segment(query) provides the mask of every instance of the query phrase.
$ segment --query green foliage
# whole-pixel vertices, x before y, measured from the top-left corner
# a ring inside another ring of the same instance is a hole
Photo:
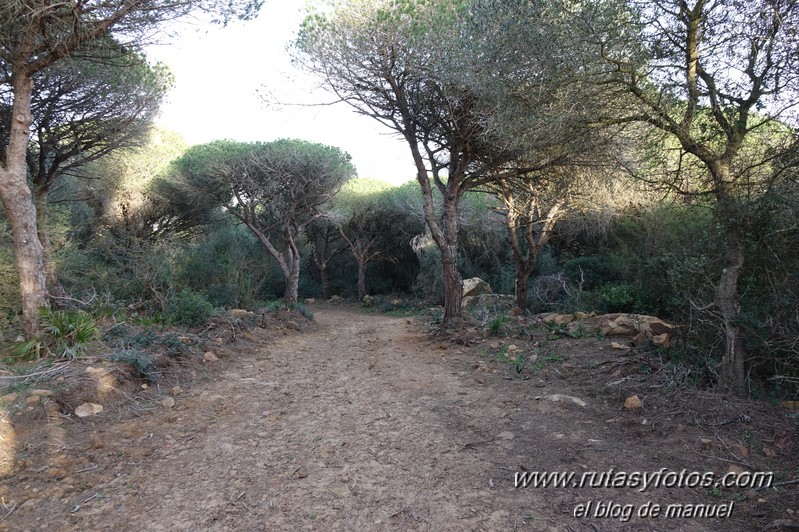
[[[627,312],[635,311],[635,300],[634,287],[628,284],[618,284],[616,285],[607,285],[602,288],[601,293],[604,300],[606,310],[610,313]]]
[[[219,224],[213,231],[191,241],[176,259],[176,283],[198,292],[203,291],[207,300],[215,307],[240,308],[254,308],[258,301],[266,297],[271,275],[265,275],[265,270],[273,264],[271,259],[250,232],[240,225]]]
[[[88,313],[78,310],[63,310],[53,311],[49,309],[42,309],[41,316],[43,327],[49,337],[48,348],[50,352],[61,358],[75,359],[80,356],[88,343],[97,338],[99,332],[95,319]]]
[[[47,354],[47,346],[41,338],[32,338],[30,339],[12,344],[9,350],[9,355],[12,360],[16,360],[27,361],[36,360]]]
[[[130,365],[133,369],[136,376],[151,383],[157,382],[159,376],[151,357],[135,349],[122,349],[111,354],[107,359],[112,362],[122,362]]]
[[[34,360],[44,356],[54,356],[58,358],[77,359],[83,354],[88,344],[99,336],[99,331],[95,319],[88,313],[78,310],[60,310],[54,311],[44,307],[39,314],[45,334],[41,336],[13,344],[8,352],[13,359],[24,360]]]
[[[281,300],[276,300],[268,303],[263,307],[264,312],[271,313],[278,313],[284,310],[295,311],[302,315],[306,320],[311,321],[315,318],[311,310],[307,308],[304,304],[296,303],[287,304]]]
[[[611,260],[607,256],[597,255],[583,256],[568,260],[563,266],[563,270],[569,282],[580,287],[584,290],[590,290],[604,284],[618,280],[618,271],[614,270]]]
[[[213,305],[209,302],[203,296],[188,289],[183,289],[177,294],[167,299],[165,307],[165,316],[168,321],[175,324],[188,327],[197,327],[209,320],[213,313]]]
[[[503,325],[511,319],[507,315],[501,314],[491,319],[488,323],[489,331],[491,335],[498,335]]]

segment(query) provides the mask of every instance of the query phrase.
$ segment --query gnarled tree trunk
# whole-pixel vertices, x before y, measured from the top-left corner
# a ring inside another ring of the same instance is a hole
[[[729,181],[729,167],[721,167],[717,178],[718,188],[716,196],[719,208],[719,212],[726,235],[726,246],[723,267],[716,289],[715,304],[722,315],[725,341],[725,347],[720,370],[720,384],[722,388],[731,393],[741,396],[746,395],[746,374],[745,370],[746,352],[741,329],[736,323],[740,314],[740,299],[738,283],[745,260],[745,247],[744,229],[740,226],[743,222],[736,208],[735,200],[722,184]]]
[[[26,336],[31,337],[40,333],[39,310],[48,305],[42,248],[37,231],[37,216],[32,194],[27,182],[27,167],[25,162],[32,118],[30,105],[33,85],[30,77],[18,71],[12,77],[13,91],[14,95],[12,107],[11,124],[4,168],[0,168],[0,196],[11,226],[16,265],[19,278],[23,318],[23,326]]]

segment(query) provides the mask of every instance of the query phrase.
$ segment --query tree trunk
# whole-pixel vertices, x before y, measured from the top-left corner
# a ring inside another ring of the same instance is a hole
[[[424,162],[420,152],[418,140],[411,134],[407,132],[406,137],[412,154],[417,172],[416,178],[422,190],[424,218],[434,240],[442,255],[442,270],[445,288],[444,293],[445,300],[443,321],[442,325],[446,328],[460,320],[462,313],[463,284],[461,276],[457,268],[457,258],[458,246],[457,231],[458,227],[457,210],[459,199],[458,186],[463,176],[452,173],[448,176],[446,185],[442,191],[444,198],[443,208],[444,220],[444,226],[443,231],[438,221],[433,204],[433,196],[432,189]]]
[[[300,270],[300,256],[290,229],[286,228],[284,232],[284,237],[286,240],[286,246],[285,255],[280,252],[271,242],[269,238],[254,224],[244,221],[248,228],[255,234],[259,241],[271,256],[275,259],[284,275],[285,281],[284,302],[289,304],[298,302],[298,289]]]
[[[299,260],[293,260],[291,266],[289,273],[286,276],[286,286],[284,296],[284,302],[287,304],[293,304],[298,302],[298,289],[300,273],[300,265]]]
[[[35,336],[41,332],[39,315],[40,309],[48,305],[42,248],[37,232],[36,211],[32,194],[27,182],[27,168],[25,163],[32,117],[30,107],[33,82],[28,76],[15,72],[12,77],[13,93],[12,115],[8,143],[6,150],[6,168],[0,168],[0,197],[12,228],[13,244],[20,287],[24,331],[29,338]]]
[[[442,256],[442,265],[445,295],[443,325],[447,327],[453,325],[462,318],[463,278],[457,268],[457,259],[458,247],[457,232],[458,228],[457,221],[457,210],[458,200],[457,195],[447,192],[444,202],[444,243],[439,245]]]
[[[286,228],[284,237],[286,241],[286,249],[288,270],[286,273],[286,288],[284,296],[284,302],[288,304],[298,303],[298,290],[301,262],[299,252],[296,246],[291,230]]]
[[[746,354],[743,337],[740,329],[735,323],[740,313],[740,297],[738,291],[738,282],[744,262],[744,240],[738,229],[728,227],[726,251],[723,268],[716,291],[716,304],[720,311],[723,321],[725,340],[725,348],[720,371],[720,386],[728,392],[741,396],[746,395],[746,383],[745,364]]]
[[[46,285],[49,294],[52,299],[51,303],[58,307],[59,305],[57,299],[67,297],[67,293],[63,286],[58,279],[55,263],[52,256],[52,250],[47,223],[48,214],[47,207],[47,192],[40,189],[36,193],[36,204],[37,230],[38,237],[42,248],[42,257],[44,269]]]
[[[528,284],[531,271],[518,263],[516,265],[516,274],[514,286],[514,300],[513,307],[511,310],[511,314],[515,316],[521,316],[525,314],[528,294]]]
[[[357,285],[358,295],[358,300],[362,302],[367,294],[366,289],[366,270],[367,262],[365,257],[361,256],[357,256],[358,270],[358,281]]]
[[[323,299],[327,300],[331,299],[329,274],[326,263],[322,263],[324,264],[319,265],[322,289]]]

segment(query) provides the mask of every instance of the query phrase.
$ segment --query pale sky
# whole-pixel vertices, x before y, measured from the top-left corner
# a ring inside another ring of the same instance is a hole
[[[190,145],[221,139],[248,141],[269,141],[281,138],[297,138],[339,147],[351,155],[359,176],[401,183],[414,178],[414,171],[410,153],[405,143],[384,126],[369,118],[358,115],[345,104],[312,107],[291,105],[269,108],[259,95],[266,92],[286,103],[332,102],[333,97],[318,88],[318,81],[293,68],[285,48],[295,35],[301,21],[305,0],[267,0],[258,18],[249,22],[236,22],[227,27],[181,25],[179,37],[166,44],[148,48],[147,54],[151,61],[164,62],[176,77],[175,86],[162,109],[159,125],[180,133]]]

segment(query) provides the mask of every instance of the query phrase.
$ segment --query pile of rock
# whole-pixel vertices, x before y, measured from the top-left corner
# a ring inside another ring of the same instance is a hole
[[[587,334],[600,333],[609,337],[631,337],[631,343],[637,346],[643,346],[651,343],[657,346],[669,347],[670,335],[676,330],[674,326],[656,317],[637,314],[616,313],[600,315],[580,313],[570,314],[544,313],[533,317],[542,323],[561,326],[566,325],[566,331],[572,335],[580,331]]]
[[[463,298],[462,305],[465,310],[490,307],[498,311],[509,311],[513,304],[513,296],[501,294],[493,294],[490,284],[481,279],[477,277],[464,280],[463,285]]]

